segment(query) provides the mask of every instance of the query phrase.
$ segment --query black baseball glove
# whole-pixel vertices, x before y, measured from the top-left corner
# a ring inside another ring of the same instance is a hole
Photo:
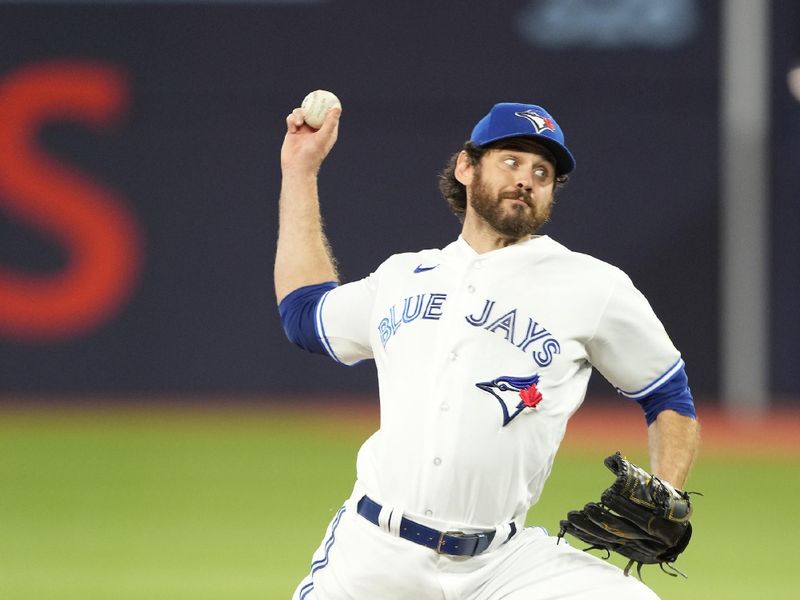
[[[642,564],[659,564],[664,571],[666,566],[676,573],[681,573],[671,565],[688,545],[692,531],[689,520],[692,510],[688,493],[679,490],[653,476],[643,469],[631,463],[618,452],[603,462],[616,476],[615,482],[602,493],[600,503],[590,502],[581,510],[570,511],[565,519],[560,521],[559,539],[567,533],[591,545],[588,549],[603,549],[609,552],[617,552],[630,560],[624,570],[627,576],[635,563],[640,577]]]

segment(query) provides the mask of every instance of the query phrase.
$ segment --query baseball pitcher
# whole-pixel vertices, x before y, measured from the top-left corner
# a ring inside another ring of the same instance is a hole
[[[690,541],[691,503],[683,489],[696,449],[698,427],[683,360],[645,298],[622,271],[537,233],[550,216],[554,195],[576,166],[559,124],[543,107],[534,104],[498,103],[477,122],[463,148],[454,154],[440,175],[441,193],[462,224],[460,236],[443,248],[392,255],[363,280],[341,284],[321,222],[316,175],[337,138],[342,108],[331,108],[319,129],[308,126],[299,107],[287,117],[287,130],[281,151],[282,183],[274,280],[279,310],[287,337],[301,347],[347,365],[370,358],[376,362],[380,391],[380,428],[360,447],[354,491],[334,517],[313,557],[309,574],[297,587],[293,600],[604,600],[655,599],[655,594],[628,571],[652,563],[668,569]],[[581,405],[594,367],[623,395],[640,404],[648,424],[650,472],[633,464],[618,452],[605,459],[614,479],[596,500],[566,514],[557,535],[524,524],[527,512],[541,495],[569,419]],[[623,570],[583,549],[588,545],[627,556],[629,567]]]

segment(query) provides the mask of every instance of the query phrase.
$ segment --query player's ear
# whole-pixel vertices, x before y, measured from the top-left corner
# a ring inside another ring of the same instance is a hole
[[[454,170],[454,176],[458,182],[465,186],[471,185],[474,174],[475,166],[470,159],[466,152],[462,150],[459,154],[457,158]]]

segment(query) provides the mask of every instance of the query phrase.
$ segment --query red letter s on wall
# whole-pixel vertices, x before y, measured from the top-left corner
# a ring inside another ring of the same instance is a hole
[[[0,336],[23,342],[50,342],[64,340],[89,332],[114,316],[129,297],[139,273],[142,243],[135,218],[115,193],[51,158],[37,146],[36,139],[41,126],[49,121],[62,120],[79,121],[101,129],[109,126],[127,107],[128,91],[125,79],[117,68],[105,64],[80,61],[29,65],[0,80],[0,209],[19,221],[25,222],[63,246],[68,256],[67,266],[60,272],[46,275],[14,272],[0,265]]]

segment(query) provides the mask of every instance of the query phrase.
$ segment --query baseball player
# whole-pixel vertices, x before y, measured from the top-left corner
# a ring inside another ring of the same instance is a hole
[[[440,190],[462,224],[461,235],[446,247],[392,255],[362,280],[341,285],[321,223],[316,175],[337,139],[341,108],[332,108],[318,131],[305,124],[299,108],[290,113],[281,153],[282,177],[275,284],[279,310],[288,337],[299,346],[347,365],[370,358],[376,362],[380,394],[380,427],[358,451],[355,489],[329,525],[306,578],[297,586],[293,600],[592,599],[653,599],[657,596],[635,577],[626,577],[621,569],[536,527],[524,527],[527,512],[540,496],[569,419],[583,401],[592,368],[596,368],[621,393],[642,405],[648,425],[652,478],[674,492],[684,485],[697,445],[697,421],[682,360],[647,301],[622,271],[536,233],[549,217],[556,191],[576,165],[558,123],[543,107],[529,104],[499,103],[478,121],[463,148],[453,156],[440,176]]]

